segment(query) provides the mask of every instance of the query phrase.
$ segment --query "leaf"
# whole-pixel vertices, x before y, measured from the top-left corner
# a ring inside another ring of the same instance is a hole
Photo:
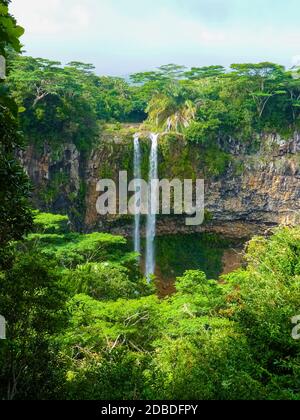
[[[6,16],[8,13],[8,6],[1,4],[0,5],[0,16]]]

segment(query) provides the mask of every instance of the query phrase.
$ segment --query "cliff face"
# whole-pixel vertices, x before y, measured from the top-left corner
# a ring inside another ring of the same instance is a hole
[[[300,200],[300,182],[299,155],[295,156],[289,156],[275,157],[267,161],[258,156],[256,161],[252,158],[245,158],[245,164],[246,168],[242,175],[237,176],[229,170],[219,181],[208,181],[206,197],[206,207],[213,215],[215,220],[222,221],[246,221],[255,223],[272,224],[295,224],[299,220]]]
[[[289,141],[283,141],[276,136],[269,136],[264,143],[264,148],[254,154],[246,154],[233,144],[230,151],[231,158],[220,175],[205,173],[201,164],[201,154],[196,156],[195,147],[190,148],[181,141],[173,141],[167,145],[163,138],[160,145],[159,162],[160,178],[195,178],[205,178],[205,207],[210,219],[202,226],[189,228],[185,226],[185,217],[166,216],[158,218],[158,234],[210,231],[218,232],[231,236],[250,236],[278,224],[295,224],[300,222],[300,136],[296,135]],[[100,178],[110,178],[117,181],[119,170],[127,170],[130,180],[132,176],[133,144],[131,136],[104,136],[94,149],[88,159],[84,160],[73,144],[63,145],[59,153],[55,153],[45,146],[43,151],[37,152],[32,145],[22,154],[21,159],[35,186],[33,197],[34,204],[43,210],[68,213],[76,223],[86,230],[108,230],[115,233],[130,235],[132,231],[132,217],[105,217],[97,215],[96,202],[99,195],[95,189]],[[142,142],[143,161],[142,170],[145,179],[148,170],[147,165],[149,150],[149,141],[143,137]]]
[[[77,228],[82,218],[81,213],[84,209],[83,203],[85,199],[83,196],[84,186],[84,171],[85,163],[75,146],[75,144],[64,144],[57,150],[53,150],[49,145],[45,144],[42,151],[32,145],[20,153],[20,159],[33,184],[32,202],[35,207],[43,211],[51,211],[55,213],[69,214]]]

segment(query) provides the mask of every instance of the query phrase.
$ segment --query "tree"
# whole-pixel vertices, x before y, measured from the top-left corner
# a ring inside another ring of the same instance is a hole
[[[0,7],[0,54],[6,57],[7,52],[7,48],[11,48],[16,51],[20,51],[21,45],[19,39],[24,33],[24,29],[16,24],[15,19],[9,14],[8,7],[10,0],[1,0]]]
[[[222,66],[209,66],[207,67],[199,67],[201,68],[194,67],[190,70],[184,73],[184,76],[192,80],[196,80],[214,77],[218,77],[224,75],[226,69]]]
[[[50,349],[51,336],[58,332],[64,325],[66,319],[64,310],[65,306],[66,294],[60,284],[60,276],[54,262],[41,256],[37,249],[28,252],[23,250],[15,254],[13,266],[4,273],[0,273],[1,290],[0,299],[0,308],[7,322],[7,340],[1,342],[0,351],[0,398],[9,400],[20,399],[46,398],[52,391],[54,395],[57,386],[56,379],[59,375],[55,370],[56,357]]]
[[[13,70],[8,80],[18,105],[22,109],[21,124],[27,139],[35,139],[36,143],[46,139],[55,143],[61,142],[62,136],[66,142],[73,142],[79,150],[85,152],[92,145],[98,130],[95,99],[96,95],[95,80],[91,66],[80,63],[72,63],[64,68],[57,62],[38,58],[15,56],[12,65]]]
[[[30,186],[29,181],[23,170],[17,160],[16,155],[17,151],[22,145],[22,139],[19,132],[18,121],[18,107],[10,95],[4,80],[0,80],[0,251],[0,263],[4,263],[4,256],[3,252],[5,247],[10,241],[19,239],[31,228],[31,213],[29,209],[28,199],[30,191]],[[2,1],[0,4],[0,53],[7,59],[9,49],[19,52],[21,48],[19,38],[24,32],[22,28],[17,25],[15,19],[8,13],[8,1]]]
[[[256,64],[232,64],[231,67],[235,74],[239,74],[240,80],[245,82],[244,85],[249,94],[252,98],[256,106],[259,118],[261,118],[270,99],[277,95],[285,95],[287,91],[283,90],[284,85],[282,83],[284,76],[284,67],[279,65],[267,62]]]
[[[168,82],[182,79],[185,74],[186,67],[184,66],[173,64],[168,64],[166,65],[160,66],[157,70],[153,71],[142,72],[131,75],[130,78],[133,83],[140,84],[145,84],[149,82]]]
[[[158,69],[159,73],[165,78],[173,81],[182,79],[184,77],[184,73],[186,69],[186,67],[181,65],[172,64],[168,64],[166,65],[160,66]]]
[[[149,122],[153,124],[158,128],[162,128],[167,131],[174,131],[179,132],[188,127],[190,123],[195,117],[196,109],[193,103],[189,100],[183,101],[163,95],[158,95],[152,99],[147,109],[149,116]]]
[[[293,326],[290,320],[299,313],[300,286],[300,267],[299,263],[300,251],[300,227],[291,228],[283,227],[275,230],[274,234],[268,239],[261,237],[254,237],[248,246],[246,257],[247,267],[224,277],[230,287],[226,300],[227,306],[224,312],[230,319],[234,319],[247,336],[251,352],[260,365],[269,399],[299,399],[299,363],[300,357],[299,342],[293,339],[291,334]]]
[[[169,83],[165,88],[163,93],[160,93],[154,96],[150,102],[146,110],[149,122],[158,128],[168,131],[172,131],[181,132],[188,127],[195,117],[197,108],[197,104],[189,99],[189,93],[185,87],[177,83]]]
[[[295,75],[292,71],[290,74],[291,77],[289,81],[288,78],[285,83],[285,86],[287,90],[288,94],[290,98],[290,104],[293,121],[295,123],[300,114],[300,81],[298,77],[295,77]]]

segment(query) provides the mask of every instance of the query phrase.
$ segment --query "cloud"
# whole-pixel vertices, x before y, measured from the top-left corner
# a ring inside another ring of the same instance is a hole
[[[51,2],[42,2],[39,0],[15,0],[12,4],[11,11],[18,19],[19,23],[26,28],[26,34],[29,36],[44,36],[53,35],[57,37],[70,34],[74,35],[79,34],[83,31],[89,28],[92,12],[84,5],[84,1],[76,0],[51,0]]]
[[[194,19],[188,15],[183,16],[178,13],[178,9],[161,6],[157,9],[151,7],[151,13],[138,5],[133,15],[123,8],[124,4],[122,0],[109,1],[105,0],[96,1],[92,0],[79,1],[75,0],[53,0],[50,4],[36,0],[27,0],[26,5],[23,0],[15,0],[12,9],[13,13],[17,16],[19,21],[26,29],[25,40],[39,37],[41,44],[44,37],[52,37],[54,43],[63,42],[71,38],[81,43],[88,39],[96,44],[102,43],[112,45],[117,49],[126,47],[130,50],[164,49],[181,48],[221,42],[224,36],[221,31],[211,29],[201,22]]]
[[[234,61],[248,61],[265,60],[290,63],[290,57],[299,51],[300,39],[299,27],[292,6],[297,6],[297,0],[266,0],[262,2],[258,0],[185,0],[55,0],[45,3],[40,0],[13,0],[11,9],[26,30],[23,41],[29,54],[64,60],[77,59],[95,63],[100,72],[124,73],[130,71],[143,69],[176,60],[179,64],[205,65],[218,63],[226,65]]]
[[[299,66],[300,68],[300,55],[295,55],[294,57],[293,55],[291,62],[293,67]]]

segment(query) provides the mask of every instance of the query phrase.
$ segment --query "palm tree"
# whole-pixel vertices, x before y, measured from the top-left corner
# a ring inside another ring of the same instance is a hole
[[[150,102],[147,109],[149,122],[159,128],[168,131],[172,131],[181,132],[190,125],[196,114],[197,106],[190,100],[185,98],[184,94],[172,91],[168,93],[160,94],[156,95]]]

